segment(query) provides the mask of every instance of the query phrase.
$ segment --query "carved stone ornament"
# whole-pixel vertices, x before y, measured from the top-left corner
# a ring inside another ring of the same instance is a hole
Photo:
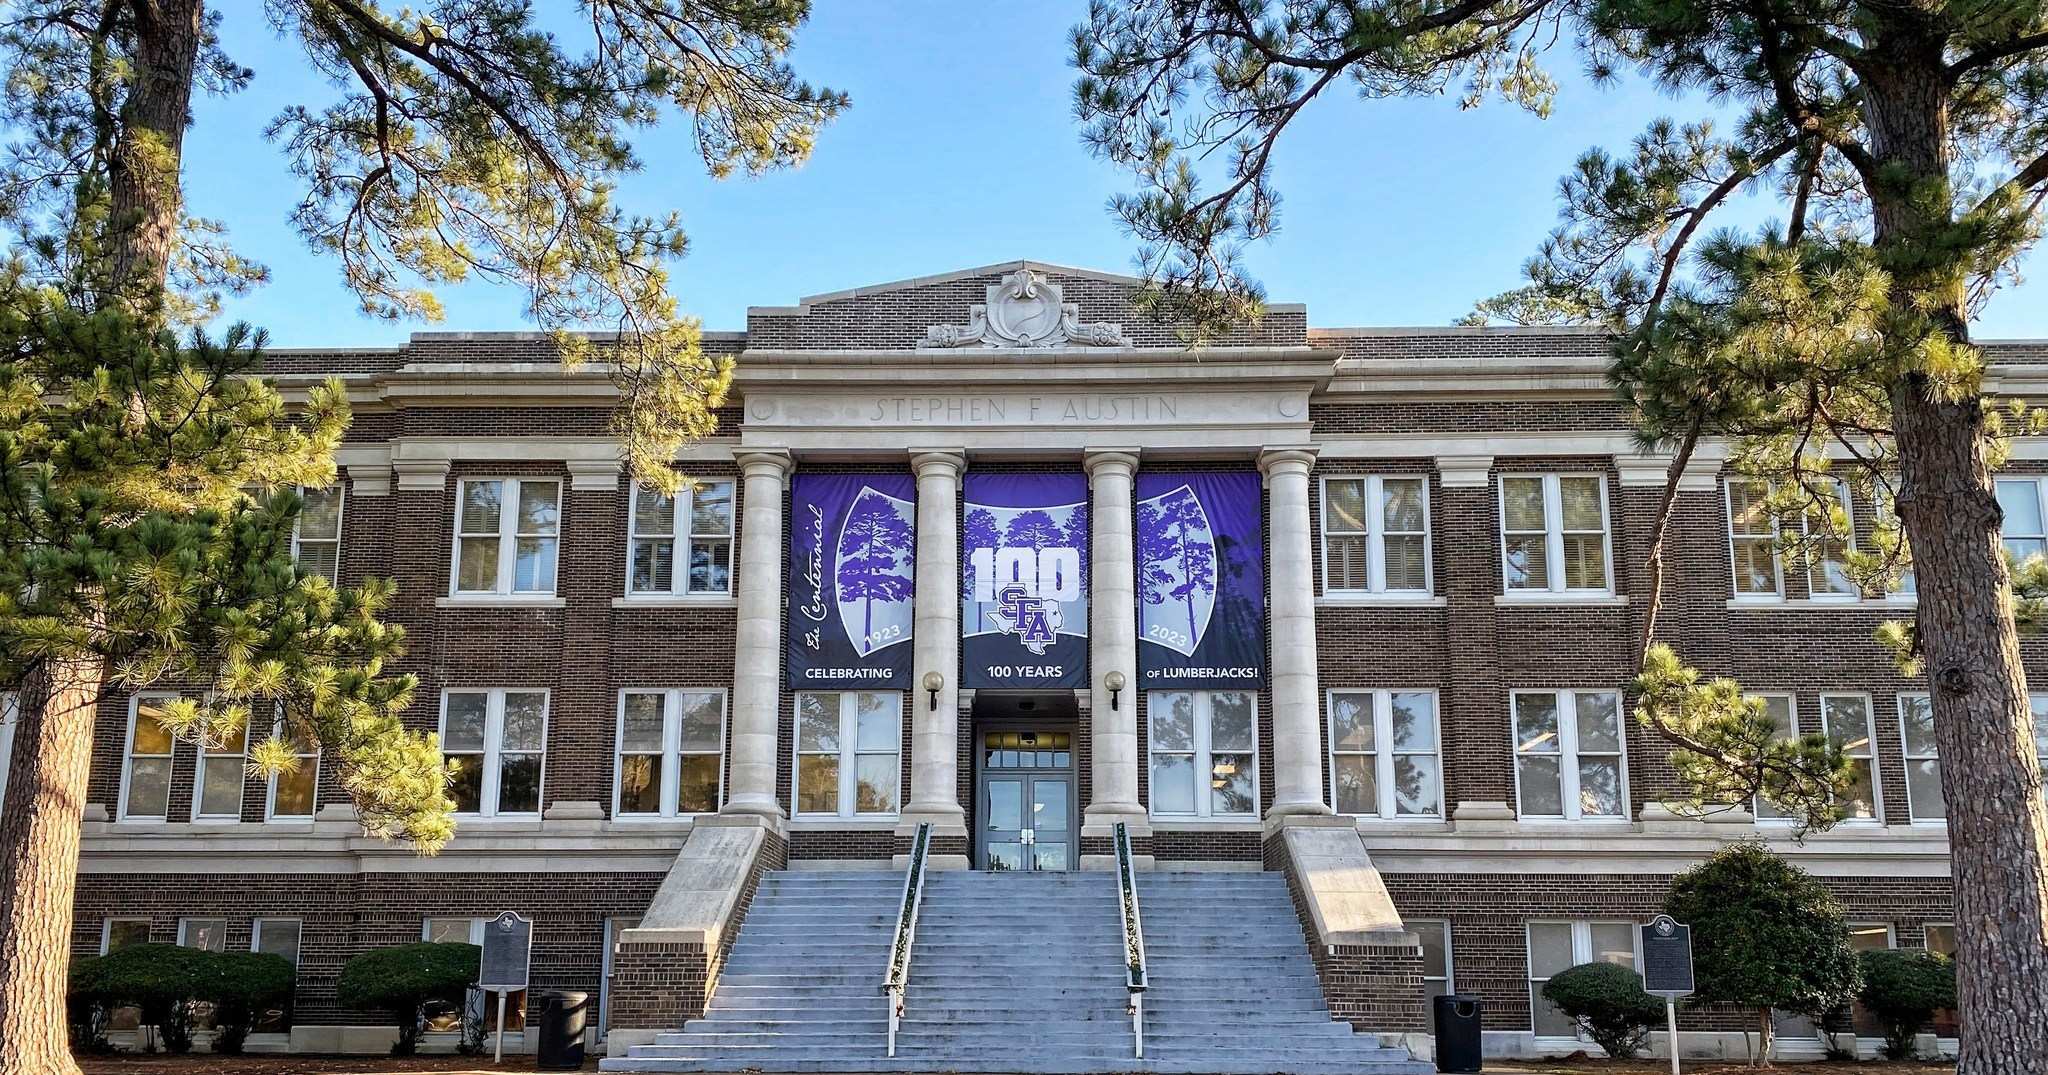
[[[970,321],[965,325],[932,325],[917,346],[924,348],[949,348],[968,347],[1053,348],[1066,346],[1121,347],[1133,346],[1118,323],[1081,323],[1077,304],[1063,302],[1062,288],[1031,269],[1020,269],[987,288],[987,303],[970,306]]]

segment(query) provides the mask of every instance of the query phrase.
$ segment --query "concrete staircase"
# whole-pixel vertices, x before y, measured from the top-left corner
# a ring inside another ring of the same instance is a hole
[[[886,1057],[886,1003],[879,989],[902,881],[900,872],[780,873],[765,877],[703,1018],[601,1065],[606,1072],[943,1072],[1086,1073],[1122,1072],[1425,1075],[1430,1067],[1330,1019],[1283,877],[1269,873],[1145,873],[1138,880],[1153,987],[1146,999],[1146,1058],[1135,1061],[1123,979],[1116,890],[1110,873],[933,873],[927,882],[896,1058]]]

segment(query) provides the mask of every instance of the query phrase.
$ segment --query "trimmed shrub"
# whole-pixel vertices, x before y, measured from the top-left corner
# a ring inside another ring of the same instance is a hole
[[[1636,1057],[1647,1042],[1649,1031],[1664,1019],[1664,1002],[1644,991],[1641,976],[1627,967],[1605,962],[1594,962],[1574,966],[1553,976],[1542,986],[1542,995],[1576,1023],[1614,1059],[1628,1059]]]
[[[478,977],[481,947],[463,943],[424,942],[370,950],[345,963],[337,984],[338,1000],[348,1008],[391,1011],[398,1017],[400,1036],[393,1048],[393,1055],[410,1055],[416,1050],[426,1004],[437,1001],[461,1006],[468,986]]]
[[[109,1008],[101,999],[83,990],[80,983],[94,980],[99,956],[74,959],[70,965],[67,992],[67,1018],[70,1042],[74,1051],[89,1054],[105,1054],[113,1051],[108,1037]]]
[[[1690,1000],[1697,1004],[1728,1004],[1750,1008],[1760,1044],[1754,1062],[1768,1064],[1773,1036],[1772,1009],[1819,1017],[1854,998],[1860,981],[1855,955],[1849,946],[1843,912],[1836,898],[1814,878],[1754,842],[1729,846],[1676,878],[1664,904],[1666,913],[1692,927],[1697,991]]]
[[[296,970],[289,960],[273,954],[229,952],[212,954],[211,979],[204,999],[215,1003],[215,1029],[211,1047],[215,1053],[239,1054],[259,1012],[271,1005],[290,999],[295,984]]]
[[[1859,954],[1863,983],[1857,998],[1884,1029],[1884,1054],[1895,1061],[1911,1057],[1915,1038],[1932,1020],[1936,1011],[1956,1006],[1956,973],[1953,961],[1936,953],[1912,950],[1870,950]]]
[[[192,1046],[192,1001],[207,999],[217,981],[214,953],[168,944],[133,944],[89,961],[82,960],[72,977],[72,992],[77,996],[110,1008],[133,1006],[140,1009],[143,1025],[155,1027],[167,1052],[188,1053]]]

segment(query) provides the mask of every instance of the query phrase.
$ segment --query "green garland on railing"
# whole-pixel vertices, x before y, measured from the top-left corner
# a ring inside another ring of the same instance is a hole
[[[883,989],[886,993],[902,987],[909,956],[909,947],[912,937],[910,928],[925,865],[930,833],[930,823],[920,823],[914,835],[903,898],[900,905],[890,964]]]
[[[1137,901],[1129,835],[1125,824],[1119,821],[1114,828],[1114,839],[1117,856],[1121,906],[1130,989],[1144,989],[1148,983],[1143,954],[1141,926],[1137,910]]]

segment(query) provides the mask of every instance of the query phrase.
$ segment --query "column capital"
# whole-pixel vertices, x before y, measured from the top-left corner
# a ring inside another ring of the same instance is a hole
[[[571,478],[571,490],[576,491],[616,491],[623,464],[620,459],[595,459],[591,460],[569,460],[565,465]]]
[[[1667,452],[1635,455],[1616,455],[1613,459],[1622,487],[1648,487],[1663,488],[1668,481],[1670,468],[1676,456]],[[1697,452],[1687,463],[1679,478],[1678,489],[1687,492],[1711,492],[1718,488],[1722,460],[1718,458],[1704,458]]]
[[[794,463],[788,450],[783,448],[757,448],[741,450],[735,453],[735,461],[744,476],[763,476],[784,477],[793,469]]]
[[[1120,469],[1126,472],[1134,471],[1138,465],[1140,450],[1136,447],[1084,448],[1083,461],[1083,470],[1092,477],[1098,469],[1107,468],[1113,471]]]
[[[350,494],[361,497],[382,497],[390,495],[394,468],[388,463],[350,463],[343,467],[350,484]]]
[[[402,491],[444,490],[450,469],[450,462],[445,459],[429,460],[404,460],[394,461],[392,466],[397,478],[397,487]]]
[[[1257,464],[1261,473],[1270,479],[1276,473],[1296,471],[1305,475],[1313,466],[1321,448],[1315,445],[1271,446],[1262,450],[1258,457]]]
[[[1490,455],[1438,455],[1436,461],[1440,484],[1446,488],[1483,488],[1488,485],[1494,457]]]
[[[947,471],[956,476],[964,469],[966,462],[965,448],[914,449],[910,454],[911,469],[916,476],[923,477],[928,469],[936,471]]]

